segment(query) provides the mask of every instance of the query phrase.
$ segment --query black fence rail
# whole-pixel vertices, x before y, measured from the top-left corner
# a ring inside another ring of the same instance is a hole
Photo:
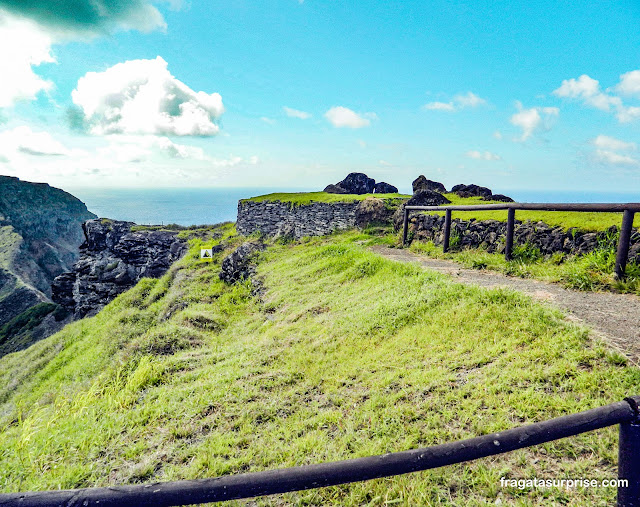
[[[156,507],[187,505],[246,498],[311,489],[368,480],[436,468],[503,453],[619,424],[618,505],[628,507],[640,505],[640,414],[639,410],[640,396],[635,396],[606,406],[474,438],[425,448],[356,459],[209,479],[189,480],[128,486],[4,494],[0,495],[0,506],[119,506],[130,505]]]
[[[511,260],[512,256],[516,210],[564,211],[583,212],[622,212],[623,214],[616,258],[615,271],[616,277],[620,278],[624,277],[629,249],[632,227],[635,213],[640,211],[640,203],[628,203],[624,204],[612,203],[507,203],[503,204],[433,206],[406,206],[404,210],[403,229],[403,245],[407,244],[409,215],[409,211],[445,211],[445,217],[443,252],[449,249],[451,225],[451,211],[508,210],[505,255],[505,260]]]

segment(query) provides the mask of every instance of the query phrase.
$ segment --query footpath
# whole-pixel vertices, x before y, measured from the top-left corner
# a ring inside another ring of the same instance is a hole
[[[599,292],[586,292],[567,289],[559,285],[541,281],[511,277],[494,271],[469,269],[461,266],[453,261],[434,259],[402,249],[395,249],[378,245],[371,248],[375,253],[395,261],[417,263],[426,268],[450,275],[458,282],[490,288],[503,287],[519,291],[564,311],[570,319],[579,321],[592,329],[614,348],[627,357],[635,364],[640,364],[640,298],[634,295]]]

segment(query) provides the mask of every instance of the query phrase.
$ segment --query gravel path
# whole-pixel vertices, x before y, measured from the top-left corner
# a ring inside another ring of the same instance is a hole
[[[396,261],[417,263],[426,268],[450,275],[457,281],[490,288],[505,287],[528,294],[537,299],[559,308],[566,312],[569,318],[580,321],[597,332],[603,339],[630,359],[636,364],[640,364],[640,298],[634,295],[598,292],[583,292],[566,289],[556,284],[528,279],[510,277],[493,271],[468,269],[452,261],[433,259],[401,249],[394,249],[378,245],[371,248],[375,253]]]

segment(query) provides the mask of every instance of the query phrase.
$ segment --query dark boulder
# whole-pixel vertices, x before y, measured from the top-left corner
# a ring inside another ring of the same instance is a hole
[[[419,191],[415,194],[405,203],[398,207],[393,216],[393,224],[396,231],[402,224],[404,216],[404,212],[405,206],[437,206],[450,203],[451,201],[441,194],[437,192],[426,190]]]
[[[338,184],[334,185],[335,184],[328,184],[323,191],[327,193],[340,194],[346,194],[350,192],[348,192]]]
[[[417,192],[407,201],[406,205],[413,206],[436,206],[450,203],[451,201],[441,194],[437,192],[428,190],[421,190]]]
[[[488,198],[492,195],[492,191],[489,188],[480,186],[473,184],[468,185],[460,184],[454,186],[451,191],[455,193],[461,197],[479,197]]]
[[[392,185],[385,182],[379,182],[375,184],[374,189],[374,193],[378,194],[391,193],[398,193],[398,188]]]
[[[510,202],[515,202],[513,199],[505,195],[501,194],[492,194],[491,196],[487,197],[483,197],[483,200],[491,201]]]
[[[445,193],[446,189],[444,185],[440,182],[434,181],[427,179],[424,175],[420,175],[417,179],[413,181],[412,186],[414,194],[420,191],[427,190],[441,193]]]
[[[375,185],[375,180],[362,173],[350,173],[346,178],[336,185],[340,187],[350,194],[362,194],[373,193]]]
[[[227,283],[232,284],[238,281],[248,279],[254,272],[254,268],[251,262],[256,253],[264,249],[265,245],[261,243],[251,242],[244,243],[225,258],[222,262],[221,271],[219,275],[220,279]]]

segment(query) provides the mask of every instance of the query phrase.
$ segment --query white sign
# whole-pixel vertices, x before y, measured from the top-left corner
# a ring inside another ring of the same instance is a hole
[[[206,259],[211,260],[213,252],[212,249],[201,249],[200,256],[201,259]]]

